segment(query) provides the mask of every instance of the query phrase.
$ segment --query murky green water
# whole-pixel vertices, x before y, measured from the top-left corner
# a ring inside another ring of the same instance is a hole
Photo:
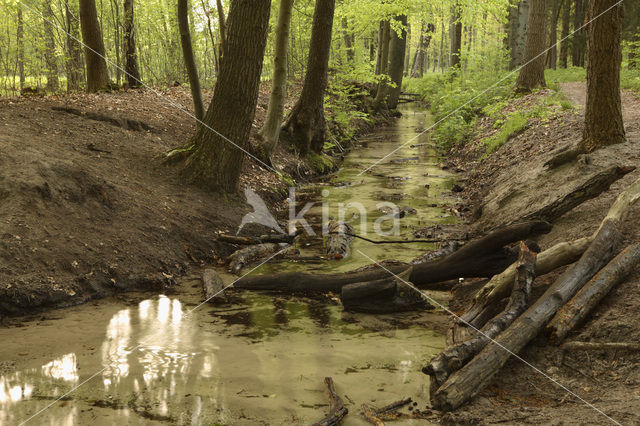
[[[423,363],[444,347],[443,318],[439,313],[422,312],[385,316],[344,313],[336,301],[244,293],[234,295],[234,303],[223,307],[199,306],[202,297],[198,275],[185,278],[171,294],[155,296],[129,294],[73,308],[47,313],[15,326],[0,328],[0,425],[22,423],[60,425],[196,424],[253,425],[308,424],[324,417],[328,405],[322,378],[332,376],[351,413],[344,425],[366,424],[359,414],[361,403],[381,406],[404,397],[413,397],[423,408],[428,399],[428,378],[419,372]],[[373,211],[379,201],[378,192],[407,194],[399,204],[417,209],[418,214],[401,219],[401,236],[409,236],[415,227],[439,221],[451,221],[438,206],[445,202],[442,194],[452,183],[435,165],[431,146],[405,147],[389,159],[419,156],[419,160],[403,163],[385,163],[368,174],[357,176],[366,166],[428,126],[426,114],[408,108],[402,120],[364,140],[366,147],[349,156],[337,180],[353,184],[322,188],[330,191],[325,197],[333,202],[357,200]],[[375,259],[390,258],[408,261],[429,247],[375,246],[356,240],[353,256],[338,265],[345,270],[371,262],[357,253],[359,249]],[[334,265],[295,265],[299,268],[325,270]],[[424,421],[405,421],[398,424],[424,424]],[[427,138],[414,140],[412,144],[428,143]],[[362,232],[359,221],[353,221],[357,232]],[[380,216],[368,216],[368,223]]]

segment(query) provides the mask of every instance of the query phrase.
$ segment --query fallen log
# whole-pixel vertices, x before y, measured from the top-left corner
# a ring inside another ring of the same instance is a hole
[[[313,424],[313,426],[334,426],[339,424],[348,413],[348,409],[344,405],[342,400],[335,390],[335,386],[332,377],[326,377],[325,382],[327,386],[327,391],[329,399],[329,415],[320,421]]]
[[[547,331],[554,342],[560,342],[577,326],[581,324],[602,299],[617,285],[626,279],[640,261],[640,244],[636,244],[626,248],[581,289],[571,300],[560,309],[547,327]]]
[[[493,309],[492,307],[502,299],[508,296],[514,282],[518,263],[514,263],[501,273],[492,277],[490,281],[478,292],[474,300],[472,307],[460,317],[458,323],[464,326],[467,324],[477,328],[482,327],[488,318],[484,313]],[[572,242],[564,242],[556,245],[547,250],[543,251],[537,256],[536,263],[536,276],[540,276],[548,273],[560,267],[576,262],[593,241],[593,237],[586,237]]]
[[[215,270],[211,269],[207,269],[203,271],[202,278],[205,301],[209,303],[225,303],[227,300],[226,296],[223,291],[225,288],[225,284]]]
[[[224,234],[218,235],[218,240],[221,241],[239,245],[254,245],[268,243],[283,243],[292,244],[297,236],[301,234],[304,231],[301,229],[296,231],[296,233],[291,235],[285,234],[262,235],[257,237],[250,237]]]
[[[581,145],[565,147],[559,150],[554,153],[553,157],[544,163],[544,167],[549,169],[553,169],[570,162],[573,162],[579,156],[586,153],[585,149]]]
[[[557,219],[581,204],[591,199],[595,198],[608,189],[615,182],[636,169],[635,167],[619,166],[614,166],[596,174],[575,189],[568,193],[563,195],[552,202],[520,219],[525,221],[538,220],[553,222]]]
[[[640,343],[611,342],[600,343],[596,342],[585,342],[575,341],[565,343],[560,347],[564,351],[580,351],[609,350],[636,351],[640,351]]]
[[[471,242],[449,255],[427,262],[415,265],[408,280],[421,289],[441,289],[440,283],[453,279],[462,278],[488,277],[501,272],[517,259],[517,253],[505,246],[551,230],[551,225],[545,222],[530,222],[507,226],[486,236]],[[260,275],[243,277],[234,284],[234,288],[249,290],[272,290],[290,292],[341,292],[342,286],[353,283],[375,281],[385,278],[388,273],[378,267],[367,271],[354,271],[336,274],[311,274],[298,272],[269,275]],[[395,274],[402,272],[406,266],[396,265],[388,269]]]
[[[378,314],[385,314],[403,312],[431,308],[427,301],[420,294],[405,284],[411,274],[412,268],[410,265],[406,270],[394,276],[388,275],[387,278],[370,282],[356,283],[346,285],[342,287],[341,298],[344,309],[348,311]]]
[[[354,238],[354,230],[352,226],[344,222],[331,220],[327,226],[327,231],[328,231],[325,242],[325,254],[331,259],[340,260],[349,256],[350,252],[350,246]]]
[[[528,248],[525,243],[521,241],[520,248],[520,253],[513,290],[508,304],[502,312],[490,321],[472,338],[466,341],[448,348],[433,358],[428,365],[422,369],[422,373],[430,375],[432,396],[436,391],[449,377],[453,373],[461,368],[478,353],[494,338],[514,322],[528,307],[532,284],[535,276],[536,253]]]
[[[508,328],[493,340],[495,344],[485,347],[478,355],[462,368],[451,375],[448,379],[433,395],[432,404],[435,408],[445,412],[455,410],[483,389],[509,358],[513,354],[518,352],[541,331],[559,308],[567,301],[613,257],[615,248],[621,238],[618,228],[619,222],[614,219],[607,219],[598,232],[594,241],[577,262],[573,265],[528,309]]]
[[[229,269],[232,273],[237,274],[247,265],[286,248],[289,244],[282,243],[278,244],[274,243],[265,243],[251,246],[237,251],[228,257]]]

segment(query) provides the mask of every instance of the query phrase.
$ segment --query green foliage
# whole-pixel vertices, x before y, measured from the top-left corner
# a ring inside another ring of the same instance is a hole
[[[490,137],[483,140],[483,144],[487,147],[486,155],[489,155],[496,150],[510,139],[523,131],[527,126],[527,116],[523,113],[518,111],[509,115],[499,131]]]
[[[627,90],[633,90],[636,92],[640,93],[640,69],[623,69],[621,75],[621,88]]]
[[[325,150],[331,150],[339,144],[351,140],[362,122],[370,122],[371,118],[367,111],[363,102],[368,93],[360,83],[356,84],[356,81],[363,81],[352,78],[352,75],[341,74],[332,76],[328,85],[324,103],[325,113],[329,122],[333,124],[335,132],[331,134],[332,137],[325,144]],[[374,76],[361,71],[360,79],[373,79]],[[335,142],[335,138],[341,139]]]
[[[485,113],[498,114],[502,108],[497,109],[497,105],[502,104],[511,96],[512,88],[515,80],[514,76],[504,77],[502,81],[496,77],[496,72],[473,70],[454,74],[429,74],[419,80],[413,79],[407,82],[407,89],[419,93],[429,105],[434,116],[436,123],[433,133],[433,138],[439,146],[446,150],[450,149],[455,144],[464,142],[472,133],[478,115]]]

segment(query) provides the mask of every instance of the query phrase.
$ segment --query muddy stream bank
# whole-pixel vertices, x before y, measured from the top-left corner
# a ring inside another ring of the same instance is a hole
[[[380,316],[344,312],[340,304],[328,296],[322,300],[282,295],[231,292],[232,303],[224,306],[201,305],[202,293],[198,270],[183,278],[171,291],[161,295],[129,293],[72,308],[48,312],[0,329],[0,424],[138,424],[268,424],[308,424],[323,417],[328,407],[322,378],[332,376],[351,413],[344,422],[345,426],[367,424],[358,413],[362,402],[380,406],[410,396],[424,409],[429,397],[428,378],[419,372],[424,362],[443,349],[446,317],[437,310]],[[438,223],[451,223],[456,220],[442,207],[456,201],[450,192],[454,177],[437,167],[439,160],[427,134],[416,138],[369,172],[361,173],[385,154],[421,133],[430,123],[430,116],[416,105],[402,107],[403,117],[359,141],[363,146],[348,154],[340,172],[331,182],[301,189],[305,202],[315,201],[307,216],[315,229],[321,227],[323,216],[336,216],[341,203],[359,203],[359,207],[342,207],[357,233],[376,239],[386,239],[373,231],[375,223],[389,213],[380,203],[393,202],[405,211],[394,239],[413,238],[414,230]],[[279,262],[262,267],[258,273],[291,270],[327,272],[353,269],[371,263],[367,258],[409,261],[435,247],[426,244],[404,245],[375,245],[355,239],[351,256],[337,263],[302,264]],[[299,245],[300,253],[312,255],[320,250],[320,238],[304,237]],[[446,301],[446,294],[433,294],[438,300]],[[396,424],[425,424],[409,420]],[[223,274],[226,283],[235,277]]]

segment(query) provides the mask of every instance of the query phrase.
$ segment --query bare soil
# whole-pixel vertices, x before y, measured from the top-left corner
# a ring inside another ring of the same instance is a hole
[[[492,123],[481,123],[478,136],[471,144],[454,152],[452,161],[469,171],[463,194],[471,204],[484,206],[475,225],[476,229],[491,228],[517,215],[524,215],[546,200],[571,189],[596,172],[612,165],[635,166],[639,168],[611,186],[608,191],[576,208],[557,220],[551,233],[540,238],[539,243],[545,249],[559,242],[571,240],[588,235],[595,231],[618,194],[640,177],[640,102],[634,93],[623,92],[623,111],[628,139],[626,143],[605,148],[549,173],[542,166],[560,146],[578,144],[582,133],[585,83],[562,84],[562,90],[577,108],[573,111],[560,113],[548,120],[532,122],[527,130],[512,139],[487,159],[481,160],[478,155],[482,138],[491,132]],[[607,424],[613,422],[602,413],[623,424],[640,424],[640,354],[620,352],[568,353],[562,359],[560,350],[541,336],[522,351],[521,356],[529,365],[512,358],[496,376],[492,384],[466,406],[442,418],[444,424]],[[640,314],[640,270],[624,283],[613,290],[597,309],[588,321],[567,340],[602,342],[637,342],[640,338],[640,328],[636,325]],[[636,205],[624,226],[625,245],[640,241],[640,228],[638,221],[640,207]],[[546,95],[540,92],[514,101],[510,108],[526,108],[532,98]],[[536,279],[537,286],[551,283],[562,273],[562,269]],[[559,385],[560,384],[585,400],[580,400]],[[551,378],[545,377],[534,369],[539,369]]]
[[[73,305],[123,290],[159,290],[174,285],[175,277],[191,266],[213,263],[229,254],[231,247],[216,242],[216,234],[223,232],[235,232],[242,216],[250,210],[242,196],[225,196],[203,192],[182,182],[177,169],[163,165],[161,158],[168,150],[184,145],[195,130],[195,121],[183,111],[192,111],[188,88],[173,87],[160,90],[121,91],[107,94],[79,94],[59,96],[0,99],[0,235],[0,316],[32,313],[40,309]],[[287,183],[247,158],[244,163],[241,189],[249,185],[274,208],[287,194]],[[291,172],[295,178],[313,175],[294,154],[279,147],[273,165],[284,172]],[[265,119],[270,86],[262,85],[250,143],[257,143],[254,135]],[[300,91],[300,87],[291,87],[287,107],[291,108]],[[205,92],[207,102],[213,93]]]

